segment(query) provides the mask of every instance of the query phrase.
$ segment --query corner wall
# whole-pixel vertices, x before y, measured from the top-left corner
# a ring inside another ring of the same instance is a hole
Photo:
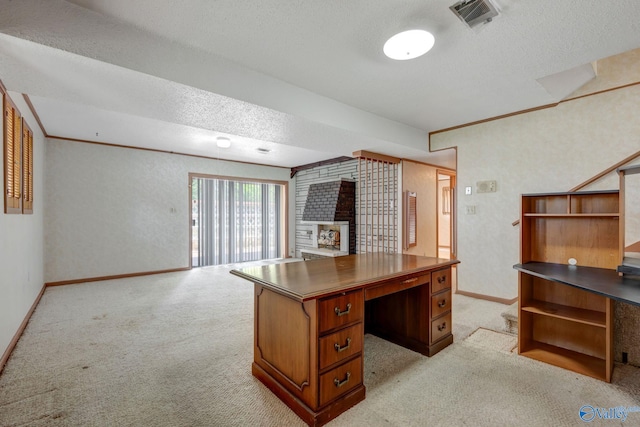
[[[1,360],[37,298],[44,285],[43,264],[43,223],[45,202],[44,197],[45,154],[44,137],[21,94],[9,92],[10,97],[33,131],[34,153],[34,205],[33,214],[26,215],[18,214],[4,214],[4,205],[0,211],[0,360]],[[0,169],[4,177],[4,150],[0,150]],[[4,120],[0,120],[0,132],[4,133]],[[4,192],[4,183],[0,185]]]
[[[149,151],[55,139],[49,139],[47,143],[47,208],[45,234],[45,279],[47,283],[182,268],[189,267],[189,210],[191,206],[188,173],[196,173],[236,177],[277,180],[289,182],[290,169],[255,165]],[[290,184],[288,197],[291,201],[292,188]]]
[[[511,225],[520,216],[520,195],[524,193],[549,192],[566,192],[640,150],[640,83],[564,102],[554,107],[431,135],[431,149],[458,147],[457,188],[457,226],[458,286],[460,290],[499,298],[510,299],[517,297],[517,275],[512,266],[519,262],[519,227]],[[616,360],[621,360],[621,352],[628,352],[628,362],[640,366],[640,345],[637,337],[640,326],[640,307],[616,302],[614,346]],[[619,189],[619,180],[613,172],[583,190]],[[497,192],[476,194],[476,181],[497,180]],[[640,49],[632,53],[634,70],[640,65]],[[466,215],[466,206],[475,206],[475,214]],[[468,186],[472,187],[473,195],[465,195],[463,189]],[[593,82],[595,87],[601,88],[601,82]]]
[[[431,140],[432,150],[458,146],[457,188],[458,224],[457,255],[461,262],[458,268],[458,285],[461,290],[501,298],[510,299],[517,296],[517,275],[512,266],[519,262],[519,227],[511,226],[520,216],[519,196],[523,193],[567,191],[634,153],[640,149],[640,85],[629,87],[562,103],[555,107],[432,135]],[[497,180],[496,193],[476,193],[476,181]],[[587,189],[618,189],[617,177],[608,178]],[[466,215],[466,206],[475,206],[476,214]],[[472,187],[472,195],[465,195],[463,189],[468,186]]]

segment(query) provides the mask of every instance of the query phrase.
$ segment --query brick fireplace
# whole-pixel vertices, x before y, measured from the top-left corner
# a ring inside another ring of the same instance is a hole
[[[355,253],[356,244],[355,227],[355,181],[344,179],[342,180],[310,184],[302,218],[301,225],[311,225],[311,247],[301,249],[302,257],[308,259],[322,257],[332,257],[346,255]]]

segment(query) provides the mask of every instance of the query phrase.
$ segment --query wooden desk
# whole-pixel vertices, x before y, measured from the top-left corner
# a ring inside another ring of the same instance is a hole
[[[364,332],[371,333],[428,356],[433,355],[453,342],[451,331],[451,266],[459,261],[409,255],[375,253],[278,264],[234,270],[230,273],[254,282],[255,294],[254,343],[254,360],[251,372],[310,426],[318,426],[326,423],[365,398],[365,387],[363,383],[363,350]]]

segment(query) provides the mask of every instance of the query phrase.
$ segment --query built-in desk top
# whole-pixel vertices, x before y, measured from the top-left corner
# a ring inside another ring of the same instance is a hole
[[[524,264],[518,264],[514,265],[515,269],[540,278],[568,285],[582,289],[611,298],[618,301],[640,306],[640,280],[620,276],[615,270],[591,267],[575,266],[560,264],[536,262],[529,262]]]
[[[268,287],[273,290],[299,300],[304,301],[336,293],[345,292],[390,280],[459,263],[459,260],[450,260],[438,258],[399,254],[371,253],[305,261],[282,263],[232,270],[232,274]]]

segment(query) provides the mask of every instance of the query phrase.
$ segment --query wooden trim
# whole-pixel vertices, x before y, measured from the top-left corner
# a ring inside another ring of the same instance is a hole
[[[354,160],[355,159],[351,157],[344,156],[322,161],[317,162],[303,165],[291,168],[290,178],[292,178],[300,171],[333,164],[338,163]]]
[[[640,241],[639,241],[625,247],[624,249],[629,252],[640,252]]]
[[[175,272],[186,271],[190,270],[190,267],[184,267],[180,268],[143,272],[132,273],[116,275],[96,277],[80,279],[66,280],[54,282],[49,282],[45,283],[45,286],[57,286],[83,283],[117,279],[151,275],[168,273]]]
[[[640,85],[640,82],[633,82],[635,83],[631,83],[607,89],[606,89],[591,93],[578,96],[571,98],[567,98],[560,101],[560,103],[562,103],[579,99],[595,95],[603,94],[604,93],[617,90],[626,88],[638,85]]]
[[[47,138],[52,139],[64,140],[74,142],[86,143],[91,144],[122,148],[131,149],[154,152],[200,158],[211,160],[216,160],[234,163],[248,164],[251,165],[287,169],[286,167],[273,165],[231,160],[208,156],[191,154],[171,151],[151,148],[130,146],[126,145],[95,141],[63,137],[52,135],[47,135]]]
[[[625,164],[631,161],[640,156],[640,151],[639,151],[627,157],[619,162],[608,168],[591,178],[568,191],[573,192],[577,191],[598,180],[604,176],[614,171]]]
[[[430,132],[429,134],[430,136],[436,134],[447,132],[454,130],[498,120],[507,118],[519,115],[533,112],[545,109],[556,107],[559,103],[548,104],[540,106],[505,114],[484,119],[472,122]]]
[[[599,91],[571,98],[563,99],[556,103],[543,105],[538,107],[522,110],[481,120],[476,121],[451,127],[430,132],[429,136],[471,126],[519,115],[555,107],[563,103],[601,94],[638,85],[640,85],[640,82],[635,82]]]
[[[457,294],[474,298],[479,299],[500,303],[506,305],[512,305],[518,301],[518,296],[512,299],[508,299],[502,298],[481,294],[474,293],[461,290],[457,289],[454,294]]]
[[[44,136],[47,137],[49,136],[37,112],[28,95],[23,93],[23,97],[27,105],[35,119],[41,130]]]
[[[3,83],[1,79],[0,80],[0,93],[5,94],[7,94],[7,90]]]
[[[289,181],[272,180],[268,179],[250,178],[244,177],[228,176],[208,174],[189,172],[189,184],[193,178],[199,178],[214,179],[236,181],[254,183],[267,183],[272,184],[287,185]]]
[[[39,303],[47,286],[43,285],[40,291],[32,305],[8,346],[4,353],[0,359],[0,376],[3,370],[20,338],[22,335],[32,315]]]
[[[352,153],[355,158],[364,158],[372,160],[382,161],[383,162],[396,164],[399,163],[402,159],[395,157],[376,153],[363,150],[359,150],[361,151],[356,151]]]
[[[402,162],[411,162],[413,163],[431,167],[438,169],[443,171],[443,173],[455,173],[455,169],[451,169],[443,166],[433,164],[415,160],[402,158],[404,159],[401,159]],[[437,151],[441,151],[443,150],[439,150]]]

